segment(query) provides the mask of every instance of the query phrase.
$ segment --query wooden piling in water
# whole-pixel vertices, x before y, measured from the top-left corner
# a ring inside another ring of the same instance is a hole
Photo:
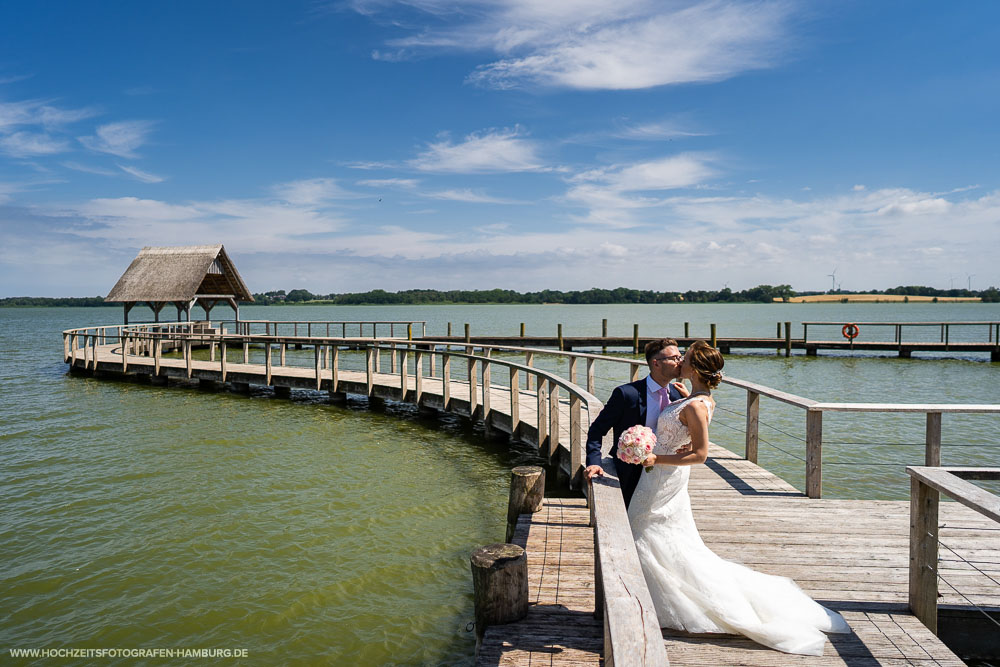
[[[633,328],[633,354],[639,354],[639,325],[636,323]]]
[[[792,349],[791,342],[791,322],[784,322],[785,340],[785,356],[790,358]]]
[[[711,343],[710,343],[713,348],[717,347],[717,325],[714,323],[710,323],[710,333]]]
[[[606,339],[608,334],[607,321],[605,317],[602,321],[602,338]],[[607,346],[603,344],[602,349],[602,354],[607,354]]]

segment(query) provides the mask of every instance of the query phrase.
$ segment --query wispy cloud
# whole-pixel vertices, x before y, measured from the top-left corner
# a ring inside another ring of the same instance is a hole
[[[145,183],[158,183],[164,181],[164,177],[159,176],[148,172],[143,171],[135,167],[131,166],[117,165],[121,170],[137,179],[138,180]]]
[[[64,140],[54,138],[44,133],[15,132],[11,134],[0,137],[0,150],[14,157],[23,157],[49,155],[68,151],[68,143]]]
[[[547,169],[538,156],[535,144],[521,136],[518,128],[499,130],[491,130],[468,135],[460,143],[453,143],[446,138],[429,144],[426,150],[408,164],[420,171],[450,173],[493,173],[542,171]]]
[[[707,136],[706,132],[699,132],[687,129],[680,123],[674,121],[661,121],[641,124],[624,124],[611,133],[616,138],[642,141],[661,140],[688,137]]]
[[[314,206],[337,199],[351,198],[358,196],[341,188],[334,178],[314,178],[279,184],[273,188],[274,193],[284,201],[297,205]]]
[[[468,77],[471,82],[502,89],[525,84],[583,89],[638,89],[672,84],[723,80],[745,71],[768,67],[776,60],[787,43],[785,27],[795,6],[789,2],[760,3],[743,0],[697,2],[653,0],[623,0],[613,3],[590,0],[567,0],[557,3],[520,0],[471,0],[460,7],[437,0],[409,0],[406,4],[434,18],[416,34],[387,42],[391,50],[373,54],[382,60],[398,60],[415,51],[442,50],[492,51],[501,59],[481,65]],[[353,3],[358,12],[375,16],[390,3],[375,1]]]
[[[519,204],[524,202],[490,196],[482,192],[469,189],[450,189],[448,190],[423,193],[420,195],[428,198],[469,203],[494,204]]]
[[[105,176],[113,176],[117,175],[117,172],[99,167],[87,165],[72,161],[69,161],[61,163],[63,167],[79,172]]]
[[[82,136],[77,138],[83,146],[93,151],[114,155],[119,157],[132,159],[138,157],[136,150],[146,143],[149,134],[155,124],[151,121],[141,120],[109,123],[99,126],[96,130],[94,136]]]
[[[41,126],[48,129],[55,128],[73,123],[97,115],[97,111],[93,108],[67,109],[56,107],[43,100],[26,100],[14,102],[6,102],[0,103],[0,132],[6,132],[17,126]]]
[[[411,190],[415,188],[419,185],[420,181],[416,179],[396,178],[389,178],[385,179],[368,179],[356,181],[358,185],[375,188],[397,188]]]

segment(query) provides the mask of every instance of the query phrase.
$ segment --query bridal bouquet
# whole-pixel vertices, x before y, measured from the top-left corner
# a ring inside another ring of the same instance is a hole
[[[641,464],[648,458],[657,442],[657,438],[651,428],[641,425],[635,425],[624,431],[620,437],[618,442],[617,457],[624,462],[632,464]],[[653,467],[645,467],[646,472],[650,472]]]

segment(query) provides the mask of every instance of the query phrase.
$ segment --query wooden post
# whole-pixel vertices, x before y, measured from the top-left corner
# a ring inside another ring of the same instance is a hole
[[[227,344],[224,339],[220,344],[220,367],[221,381],[225,383],[227,375]]]
[[[391,343],[390,348],[390,373],[395,374],[397,371],[397,349],[395,343]]]
[[[408,323],[407,326],[407,339],[409,340],[413,340],[412,327],[412,323]]]
[[[587,371],[586,369],[587,376],[587,391],[593,395],[595,392],[595,359],[591,358],[587,358]]]
[[[638,379],[641,367],[637,365],[630,364],[630,382],[634,382]]]
[[[570,421],[569,425],[570,435],[570,488],[579,488],[581,476],[584,466],[584,442],[581,424],[582,402],[580,397],[575,391],[570,394]]]
[[[368,347],[366,350],[366,378],[367,394],[370,398],[373,394],[374,376],[375,351],[374,347]]]
[[[561,322],[557,326],[558,350],[564,351],[563,332],[563,328]]]
[[[525,337],[525,323],[521,321],[520,326],[520,337],[523,338]]]
[[[949,349],[950,327],[947,323],[944,327],[945,331],[944,342],[944,349],[947,350]]]
[[[759,393],[748,390],[747,395],[746,421],[745,438],[745,459],[753,463],[758,463],[759,425]]]
[[[127,351],[129,340],[126,336],[125,338],[121,339],[122,367],[122,371],[123,373],[127,372]],[[96,371],[96,336],[95,334],[94,363],[94,368]]]
[[[537,442],[540,454],[547,454],[548,427],[547,410],[548,401],[547,398],[547,380],[536,376],[536,404]]]
[[[280,345],[279,350],[279,365],[283,367],[286,365],[286,357],[287,343],[283,341]]]
[[[448,321],[447,326],[447,336],[450,337],[452,336],[452,323]]]
[[[911,476],[909,580],[908,600],[910,611],[929,629],[937,635],[937,605],[938,587],[937,580],[938,558],[938,520],[940,492]]]
[[[469,415],[470,419],[474,419],[478,408],[477,367],[477,363],[475,359],[469,359],[468,363],[469,407]]]
[[[330,393],[331,395],[339,393],[339,365],[340,351],[339,346],[333,344],[332,349],[330,368],[331,370],[331,376]]]
[[[530,514],[542,510],[544,496],[545,476],[544,468],[537,466],[519,466],[514,468],[511,473],[507,519],[507,528],[505,541],[509,543],[514,536],[519,516],[523,514]]]
[[[525,365],[529,367],[534,367],[534,351],[529,351],[525,353]],[[533,375],[530,373],[526,373],[525,386],[525,390],[531,390],[533,382]],[[534,377],[534,384],[537,388],[538,383],[537,377]]]
[[[401,363],[399,369],[400,381],[401,389],[400,400],[405,402],[408,389],[408,350],[404,348],[401,352]],[[393,355],[395,358],[395,344],[393,344]]]
[[[822,411],[808,410],[806,422],[806,495],[810,498],[821,498],[822,490]]]
[[[522,547],[511,544],[492,544],[479,548],[471,554],[471,564],[474,592],[475,625],[477,640],[477,653],[486,629],[490,626],[513,622],[524,618],[528,611],[528,590],[526,553]]]
[[[928,412],[926,416],[925,445],[925,466],[937,467],[941,465],[941,437],[942,413],[938,412]]]
[[[520,388],[519,369],[512,367],[509,370],[510,411],[511,419],[511,437],[516,440],[519,436],[520,424],[520,418],[519,414],[520,402]]]
[[[781,323],[780,321],[776,323],[776,339],[780,340],[782,337],[782,330]],[[781,349],[779,346],[776,350],[776,354],[781,354]]]
[[[577,382],[577,365],[578,357],[574,356],[569,358],[569,368],[568,372],[569,376],[569,381],[574,384],[578,383]]]
[[[602,320],[602,338],[606,339],[608,334],[607,333],[607,317]],[[607,354],[607,348],[606,344],[602,346],[602,354]]]
[[[245,340],[243,343],[243,363],[248,365],[249,361],[249,342]]]
[[[317,391],[321,389],[322,375],[321,361],[322,359],[322,346],[314,344],[314,365],[315,387]]]
[[[710,337],[711,341],[710,343],[713,348],[717,347],[717,325],[713,322],[710,326]]]
[[[191,379],[193,370],[192,366],[193,364],[193,341],[188,337],[184,342],[184,351],[186,370],[187,377]]]
[[[784,322],[785,344],[785,356],[790,358],[791,354],[791,322]]]
[[[690,323],[688,322],[684,322],[684,338],[686,339],[690,337],[689,327]]]
[[[483,419],[488,428],[491,415],[491,364],[489,360],[491,350],[486,348],[485,355],[486,359],[483,360],[482,379],[483,394],[482,397]]]
[[[162,351],[162,338],[158,338],[153,341],[154,369],[154,376],[160,376],[160,367]]]
[[[449,410],[451,401],[450,390],[451,360],[450,355],[444,353],[442,361],[442,400],[444,410]],[[448,350],[447,346],[444,350]]]
[[[560,439],[559,427],[560,421],[559,386],[554,383],[550,383],[549,396],[549,445],[548,458],[552,458],[556,452]]]
[[[419,406],[422,398],[423,358],[424,353],[420,348],[416,348],[415,355],[414,373],[415,379],[415,395],[414,402]]]
[[[803,323],[803,343],[805,343],[808,339],[807,331],[808,329],[808,323]],[[780,334],[780,324],[779,326],[779,336]]]
[[[636,323],[633,328],[633,354],[639,354],[639,325]]]
[[[265,384],[269,386],[272,384],[272,347],[269,341],[265,346]]]

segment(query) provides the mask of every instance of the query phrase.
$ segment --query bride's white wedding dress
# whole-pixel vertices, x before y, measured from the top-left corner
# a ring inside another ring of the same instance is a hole
[[[828,610],[808,597],[793,580],[754,571],[742,565],[720,558],[703,543],[693,518],[688,490],[690,466],[655,465],[651,472],[642,474],[627,512],[642,568],[661,627],[682,630],[692,633],[718,633],[741,634],[759,643],[783,652],[821,656],[826,639],[824,632],[850,632],[848,625],[838,613]],[[666,406],[658,418],[656,454],[672,454],[681,446],[690,442],[689,430],[678,418],[686,400]],[[704,394],[687,400],[703,400],[712,416],[712,402]]]

